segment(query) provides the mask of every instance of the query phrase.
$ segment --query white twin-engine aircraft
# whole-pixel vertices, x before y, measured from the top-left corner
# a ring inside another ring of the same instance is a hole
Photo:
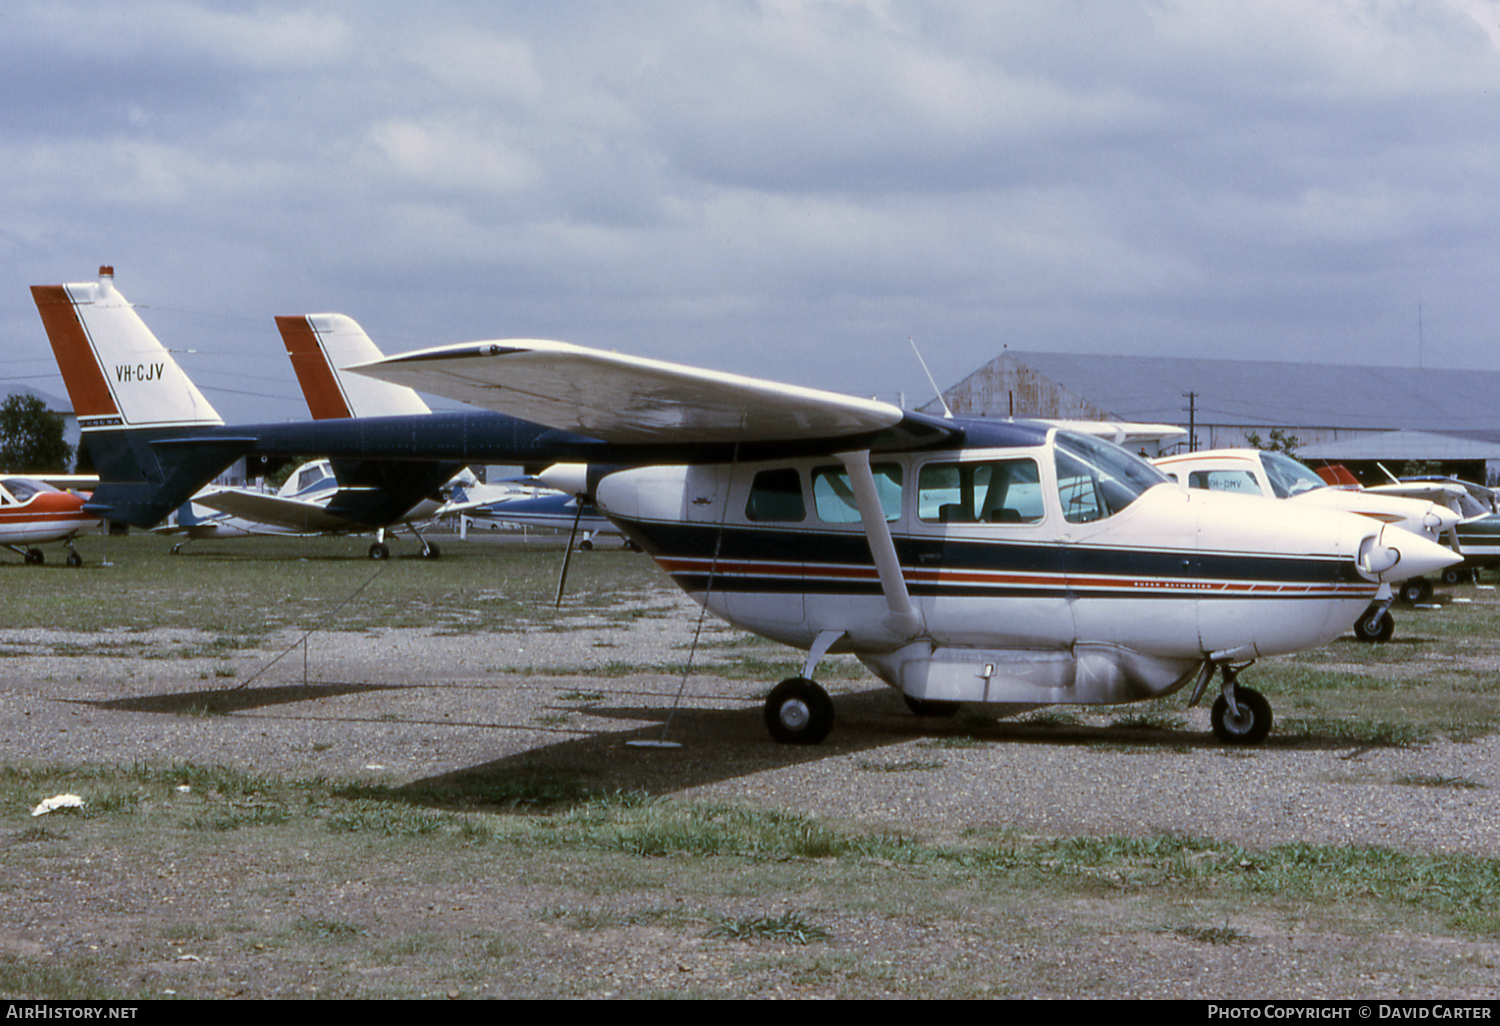
[[[1331,487],[1312,469],[1286,454],[1252,449],[1222,449],[1179,454],[1155,459],[1154,464],[1178,482],[1193,488],[1267,496],[1301,505],[1343,510],[1400,527],[1442,544],[1444,538],[1457,555],[1463,556],[1456,531],[1463,517],[1452,509],[1428,500],[1348,486]],[[1389,611],[1398,590],[1404,601],[1417,602],[1431,595],[1432,585],[1418,573],[1396,578],[1397,589],[1384,585],[1371,605],[1354,623],[1355,634],[1361,641],[1383,643],[1393,637],[1394,621]]]
[[[1219,669],[1223,682],[1211,716],[1214,732],[1227,743],[1257,743],[1272,725],[1268,702],[1236,679],[1257,658],[1321,646],[1347,631],[1385,581],[1447,566],[1458,558],[1452,551],[1409,532],[1344,512],[1292,508],[1258,497],[1189,491],[1121,447],[1039,422],[946,421],[947,435],[912,446],[881,436],[912,417],[886,404],[548,342],[502,341],[433,349],[350,369],[610,443],[731,443],[760,450],[777,439],[824,440],[822,452],[803,457],[635,467],[609,473],[595,486],[596,505],[693,597],[730,623],[809,652],[801,675],[777,685],[764,707],[768,729],[781,742],[818,743],[833,726],[833,703],[811,677],[824,653],[851,652],[920,713],[947,714],[964,702],[1019,706],[1124,703],[1167,695],[1194,681],[1193,704]],[[845,449],[839,437],[871,439]]]
[[[1211,717],[1215,734],[1229,743],[1259,743],[1272,726],[1269,704],[1237,679],[1255,659],[1322,646],[1347,631],[1385,583],[1435,571],[1459,560],[1450,549],[1398,527],[1342,511],[1295,507],[1272,499],[1183,488],[1145,461],[1097,437],[1042,422],[939,418],[869,400],[551,342],[491,340],[379,359],[351,368],[371,377],[462,401],[477,410],[287,424],[223,425],[173,365],[149,380],[123,380],[114,368],[170,359],[107,277],[98,283],[32,288],[101,479],[87,509],[115,520],[149,527],[239,455],[317,454],[366,466],[372,483],[414,474],[424,461],[589,464],[583,492],[690,595],[726,621],[809,652],[800,675],[775,686],[763,709],[771,734],[782,742],[816,744],[832,729],[834,705],[812,678],[825,653],[851,652],[920,713],[944,714],[970,702],[1014,709],[1056,704],[1117,704],[1164,696],[1193,683],[1192,704],[1222,675]]]

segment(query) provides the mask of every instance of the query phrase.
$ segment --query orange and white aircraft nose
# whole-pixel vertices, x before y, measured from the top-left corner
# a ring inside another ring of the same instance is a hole
[[[1387,524],[1379,532],[1364,539],[1359,548],[1356,566],[1363,577],[1383,583],[1400,581],[1423,576],[1461,562],[1463,558],[1450,548],[1410,531]]]

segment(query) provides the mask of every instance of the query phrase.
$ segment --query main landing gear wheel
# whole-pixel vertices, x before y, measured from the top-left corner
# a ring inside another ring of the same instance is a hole
[[[70,551],[66,559],[66,565],[71,568],[80,568],[83,564],[83,558],[75,551]]]
[[[1272,727],[1272,715],[1269,703],[1260,693],[1248,688],[1235,688],[1235,700],[1239,715],[1231,715],[1226,698],[1221,694],[1211,708],[1211,721],[1213,732],[1219,740],[1227,744],[1252,745],[1262,743]]]
[[[1414,578],[1400,583],[1398,587],[1398,596],[1403,603],[1412,604],[1429,601],[1432,596],[1433,587],[1431,582],[1423,578]]]
[[[45,561],[45,554],[38,548],[31,548],[26,551],[24,558],[25,565],[42,565]]]
[[[1355,634],[1360,641],[1370,643],[1385,643],[1393,636],[1394,622],[1388,610],[1377,613],[1373,608],[1364,612],[1354,625]]]
[[[421,556],[426,559],[439,559],[441,554],[438,545],[434,544],[428,544],[422,551]]]
[[[825,739],[833,727],[834,709],[830,697],[817,683],[798,677],[785,680],[775,687],[765,703],[764,716],[769,732],[776,741],[787,744],[815,745]]]
[[[390,552],[387,546],[380,542],[376,542],[371,545],[368,551],[368,555],[371,560],[378,561],[383,561],[389,558]]]

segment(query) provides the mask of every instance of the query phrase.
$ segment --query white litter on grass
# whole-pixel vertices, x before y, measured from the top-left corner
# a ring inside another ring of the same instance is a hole
[[[79,796],[72,794],[61,794],[45,800],[32,810],[31,815],[35,817],[43,815],[59,809],[74,808],[83,809],[84,802]]]

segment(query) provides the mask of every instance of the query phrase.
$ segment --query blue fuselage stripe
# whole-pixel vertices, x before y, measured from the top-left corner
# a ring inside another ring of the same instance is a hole
[[[894,541],[909,592],[915,596],[988,596],[1027,597],[1141,594],[1187,598],[1243,597],[1248,594],[1319,598],[1334,594],[1372,594],[1377,586],[1357,574],[1351,557],[1334,554],[1283,556],[1035,542],[978,541],[896,535]],[[622,528],[688,591],[704,590],[712,573],[714,590],[736,592],[794,591],[809,594],[879,594],[881,589],[864,534],[731,526],[704,525],[654,522],[622,522]]]

